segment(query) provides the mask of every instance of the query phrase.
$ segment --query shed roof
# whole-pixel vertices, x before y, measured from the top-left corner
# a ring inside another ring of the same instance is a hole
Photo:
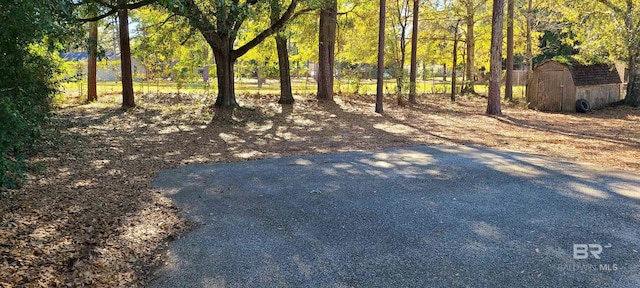
[[[622,83],[620,76],[615,65],[599,64],[584,65],[576,62],[568,63],[550,59],[537,65],[535,69],[551,62],[560,65],[567,67],[571,74],[574,81],[575,86],[603,85],[610,84],[618,84]]]
[[[619,75],[617,71],[615,66],[604,64],[595,64],[593,65],[576,65],[568,66],[570,72],[571,72],[574,83],[577,86],[599,85],[612,84],[618,84],[622,83]]]

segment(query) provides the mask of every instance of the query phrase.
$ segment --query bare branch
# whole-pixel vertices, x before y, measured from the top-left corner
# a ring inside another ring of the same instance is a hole
[[[189,33],[186,38],[182,41],[181,41],[180,45],[183,46],[197,33],[197,30],[195,29],[191,29]]]
[[[123,5],[115,5],[117,6],[109,5],[103,5],[110,9],[109,11],[103,14],[94,17],[77,19],[76,20],[82,23],[98,21],[115,14],[121,9],[126,9],[130,10],[139,8],[156,2],[156,0],[142,0],[136,3]],[[103,4],[105,1],[94,1],[99,4]]]
[[[337,12],[336,15],[338,16],[342,16],[350,13],[354,11],[357,6],[358,5],[354,5],[354,6],[350,8],[352,9],[342,12]]]
[[[277,32],[284,27],[286,23],[290,20],[295,13],[295,9],[298,3],[298,0],[292,0],[292,1],[288,8],[279,20],[274,23],[270,27],[259,34],[253,39],[245,44],[241,47],[237,49],[232,51],[232,59],[236,59],[247,53],[251,49],[261,43],[265,39],[270,36]]]
[[[619,14],[623,14],[624,12],[624,10],[619,7],[615,6],[611,1],[607,0],[596,0],[599,2],[613,10],[615,12]]]

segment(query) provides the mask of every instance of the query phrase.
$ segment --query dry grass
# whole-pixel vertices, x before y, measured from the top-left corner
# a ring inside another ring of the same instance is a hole
[[[70,104],[56,111],[43,154],[31,160],[32,167],[41,167],[30,174],[29,184],[20,190],[3,192],[0,198],[0,286],[140,286],[148,279],[150,270],[159,260],[159,252],[168,242],[188,228],[170,202],[151,187],[151,182],[160,170],[194,163],[242,161],[252,159],[418,145],[476,145],[549,156],[558,159],[640,172],[640,110],[628,107],[609,108],[588,114],[565,114],[543,113],[504,105],[502,118],[484,115],[485,99],[461,97],[453,104],[444,95],[422,95],[417,99],[424,104],[402,106],[394,105],[395,97],[388,97],[384,115],[373,113],[373,96],[337,96],[336,104],[319,102],[309,96],[298,96],[295,106],[276,105],[277,96],[243,96],[238,99],[245,107],[227,115],[215,115],[219,111],[207,109],[213,101],[201,95],[142,95],[138,108],[123,111],[116,100],[105,97],[101,102],[88,105]]]

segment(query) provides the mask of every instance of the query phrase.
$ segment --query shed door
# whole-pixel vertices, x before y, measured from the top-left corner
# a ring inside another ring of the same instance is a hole
[[[541,71],[540,76],[538,79],[538,109],[544,111],[562,111],[562,105],[564,96],[563,94],[564,88],[563,77],[564,71],[559,70],[557,71]]]

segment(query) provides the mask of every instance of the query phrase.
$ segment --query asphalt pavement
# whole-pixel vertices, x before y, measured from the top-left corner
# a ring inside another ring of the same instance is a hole
[[[162,171],[154,182],[189,218],[198,223],[195,229],[171,243],[166,256],[166,264],[156,270],[150,287],[640,287],[640,175],[598,166],[568,163],[542,157],[477,147],[432,147],[423,146],[368,152],[357,152],[271,159],[237,163],[197,165]]]

